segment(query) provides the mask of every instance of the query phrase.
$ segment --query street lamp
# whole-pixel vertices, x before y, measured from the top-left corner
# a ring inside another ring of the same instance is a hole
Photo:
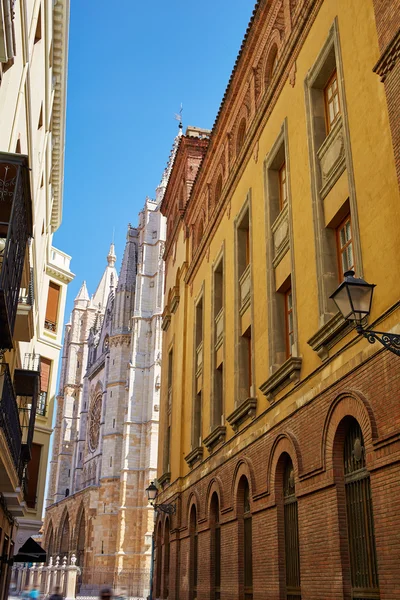
[[[153,481],[152,481],[146,490],[148,501],[153,507],[155,511],[160,511],[171,515],[176,513],[176,504],[156,504],[156,499],[158,494],[158,490]]]
[[[369,284],[363,279],[354,277],[354,271],[348,271],[344,273],[344,280],[331,296],[345,320],[355,323],[356,331],[363,336],[372,344],[377,340],[387,349],[398,356],[400,356],[400,335],[376,331],[363,327],[363,320],[367,318],[371,310],[372,301],[375,284]]]

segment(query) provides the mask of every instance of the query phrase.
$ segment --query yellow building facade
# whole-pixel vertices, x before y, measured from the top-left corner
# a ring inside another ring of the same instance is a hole
[[[190,127],[181,140],[162,206],[168,225],[165,255],[166,269],[158,482],[158,502],[175,504],[176,513],[171,516],[159,511],[155,534],[156,556],[153,595],[164,598],[262,598],[267,590],[270,598],[316,598],[322,589],[324,598],[396,598],[400,583],[387,555],[386,544],[398,558],[400,549],[390,530],[398,521],[395,506],[387,500],[396,494],[395,474],[400,415],[397,401],[400,384],[400,359],[378,343],[369,344],[338,313],[331,296],[349,270],[377,286],[368,324],[377,330],[399,334],[399,194],[385,92],[373,68],[380,58],[373,2],[282,1],[258,1],[211,133]],[[367,506],[369,541],[370,564],[358,568],[354,561],[358,538],[351,525],[358,515],[348,513],[341,494],[353,494],[346,452],[354,458],[354,471],[373,500]],[[329,556],[318,568],[316,557]]]

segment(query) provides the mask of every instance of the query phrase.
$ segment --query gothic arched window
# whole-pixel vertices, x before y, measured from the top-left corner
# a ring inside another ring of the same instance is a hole
[[[360,597],[368,593],[368,598],[379,598],[379,587],[374,528],[374,522],[370,481],[370,476],[366,466],[365,450],[362,432],[360,426],[356,420],[352,419],[347,432],[344,443],[344,469],[347,521],[351,574],[352,597]]]
[[[285,555],[286,577],[286,588],[287,598],[301,598],[300,583],[300,560],[299,545],[298,522],[298,513],[297,500],[295,492],[295,475],[292,460],[287,454],[286,458],[283,477],[284,522]]]
[[[101,413],[102,403],[102,395],[98,394],[93,401],[90,408],[89,417],[89,445],[91,452],[95,452],[97,448],[99,443],[100,431]]]
[[[60,553],[61,557],[67,556],[69,552],[69,539],[70,535],[69,520],[68,514],[66,514],[63,524],[62,529],[60,541]]]

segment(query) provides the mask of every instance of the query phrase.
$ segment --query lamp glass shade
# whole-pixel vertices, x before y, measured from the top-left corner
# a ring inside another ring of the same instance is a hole
[[[157,488],[154,484],[152,481],[146,490],[147,495],[148,499],[149,502],[152,503],[154,502],[157,496],[158,492]]]
[[[331,296],[345,319],[351,321],[355,321],[360,323],[362,319],[368,316],[371,310],[373,292],[375,285],[369,284],[362,279],[354,277],[354,271],[349,271],[345,273],[345,279]]]

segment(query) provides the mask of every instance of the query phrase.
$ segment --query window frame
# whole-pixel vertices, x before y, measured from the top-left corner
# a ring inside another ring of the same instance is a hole
[[[323,89],[324,99],[325,114],[326,134],[328,135],[334,126],[338,119],[341,113],[341,105],[339,91],[338,79],[336,66]],[[330,115],[330,107],[332,103],[334,109],[335,98],[337,98],[338,106],[338,112],[334,116],[333,120],[331,122]],[[336,89],[334,93],[332,90],[332,99],[330,102],[328,95],[331,88],[334,82],[336,82]]]
[[[284,300],[285,304],[285,331],[286,353],[286,358],[290,358],[292,355],[292,348],[294,344],[294,336],[295,338],[293,315],[293,299],[292,288],[290,284],[289,287],[286,291]],[[290,299],[290,305],[289,302],[289,297]],[[290,321],[291,323],[291,329],[290,326]],[[289,342],[292,340],[292,343]]]
[[[349,212],[336,228],[335,232],[336,238],[336,248],[337,252],[338,268],[339,282],[342,282],[344,279],[343,258],[345,252],[350,245],[352,246],[353,265],[349,266],[346,270],[355,270],[355,259],[354,250],[353,233],[351,215]],[[340,236],[341,232],[344,228],[348,221],[350,224],[350,238],[342,247]]]
[[[279,193],[279,207],[280,213],[287,203],[288,198],[287,189],[287,175],[286,160],[284,160],[281,166],[278,171]]]

